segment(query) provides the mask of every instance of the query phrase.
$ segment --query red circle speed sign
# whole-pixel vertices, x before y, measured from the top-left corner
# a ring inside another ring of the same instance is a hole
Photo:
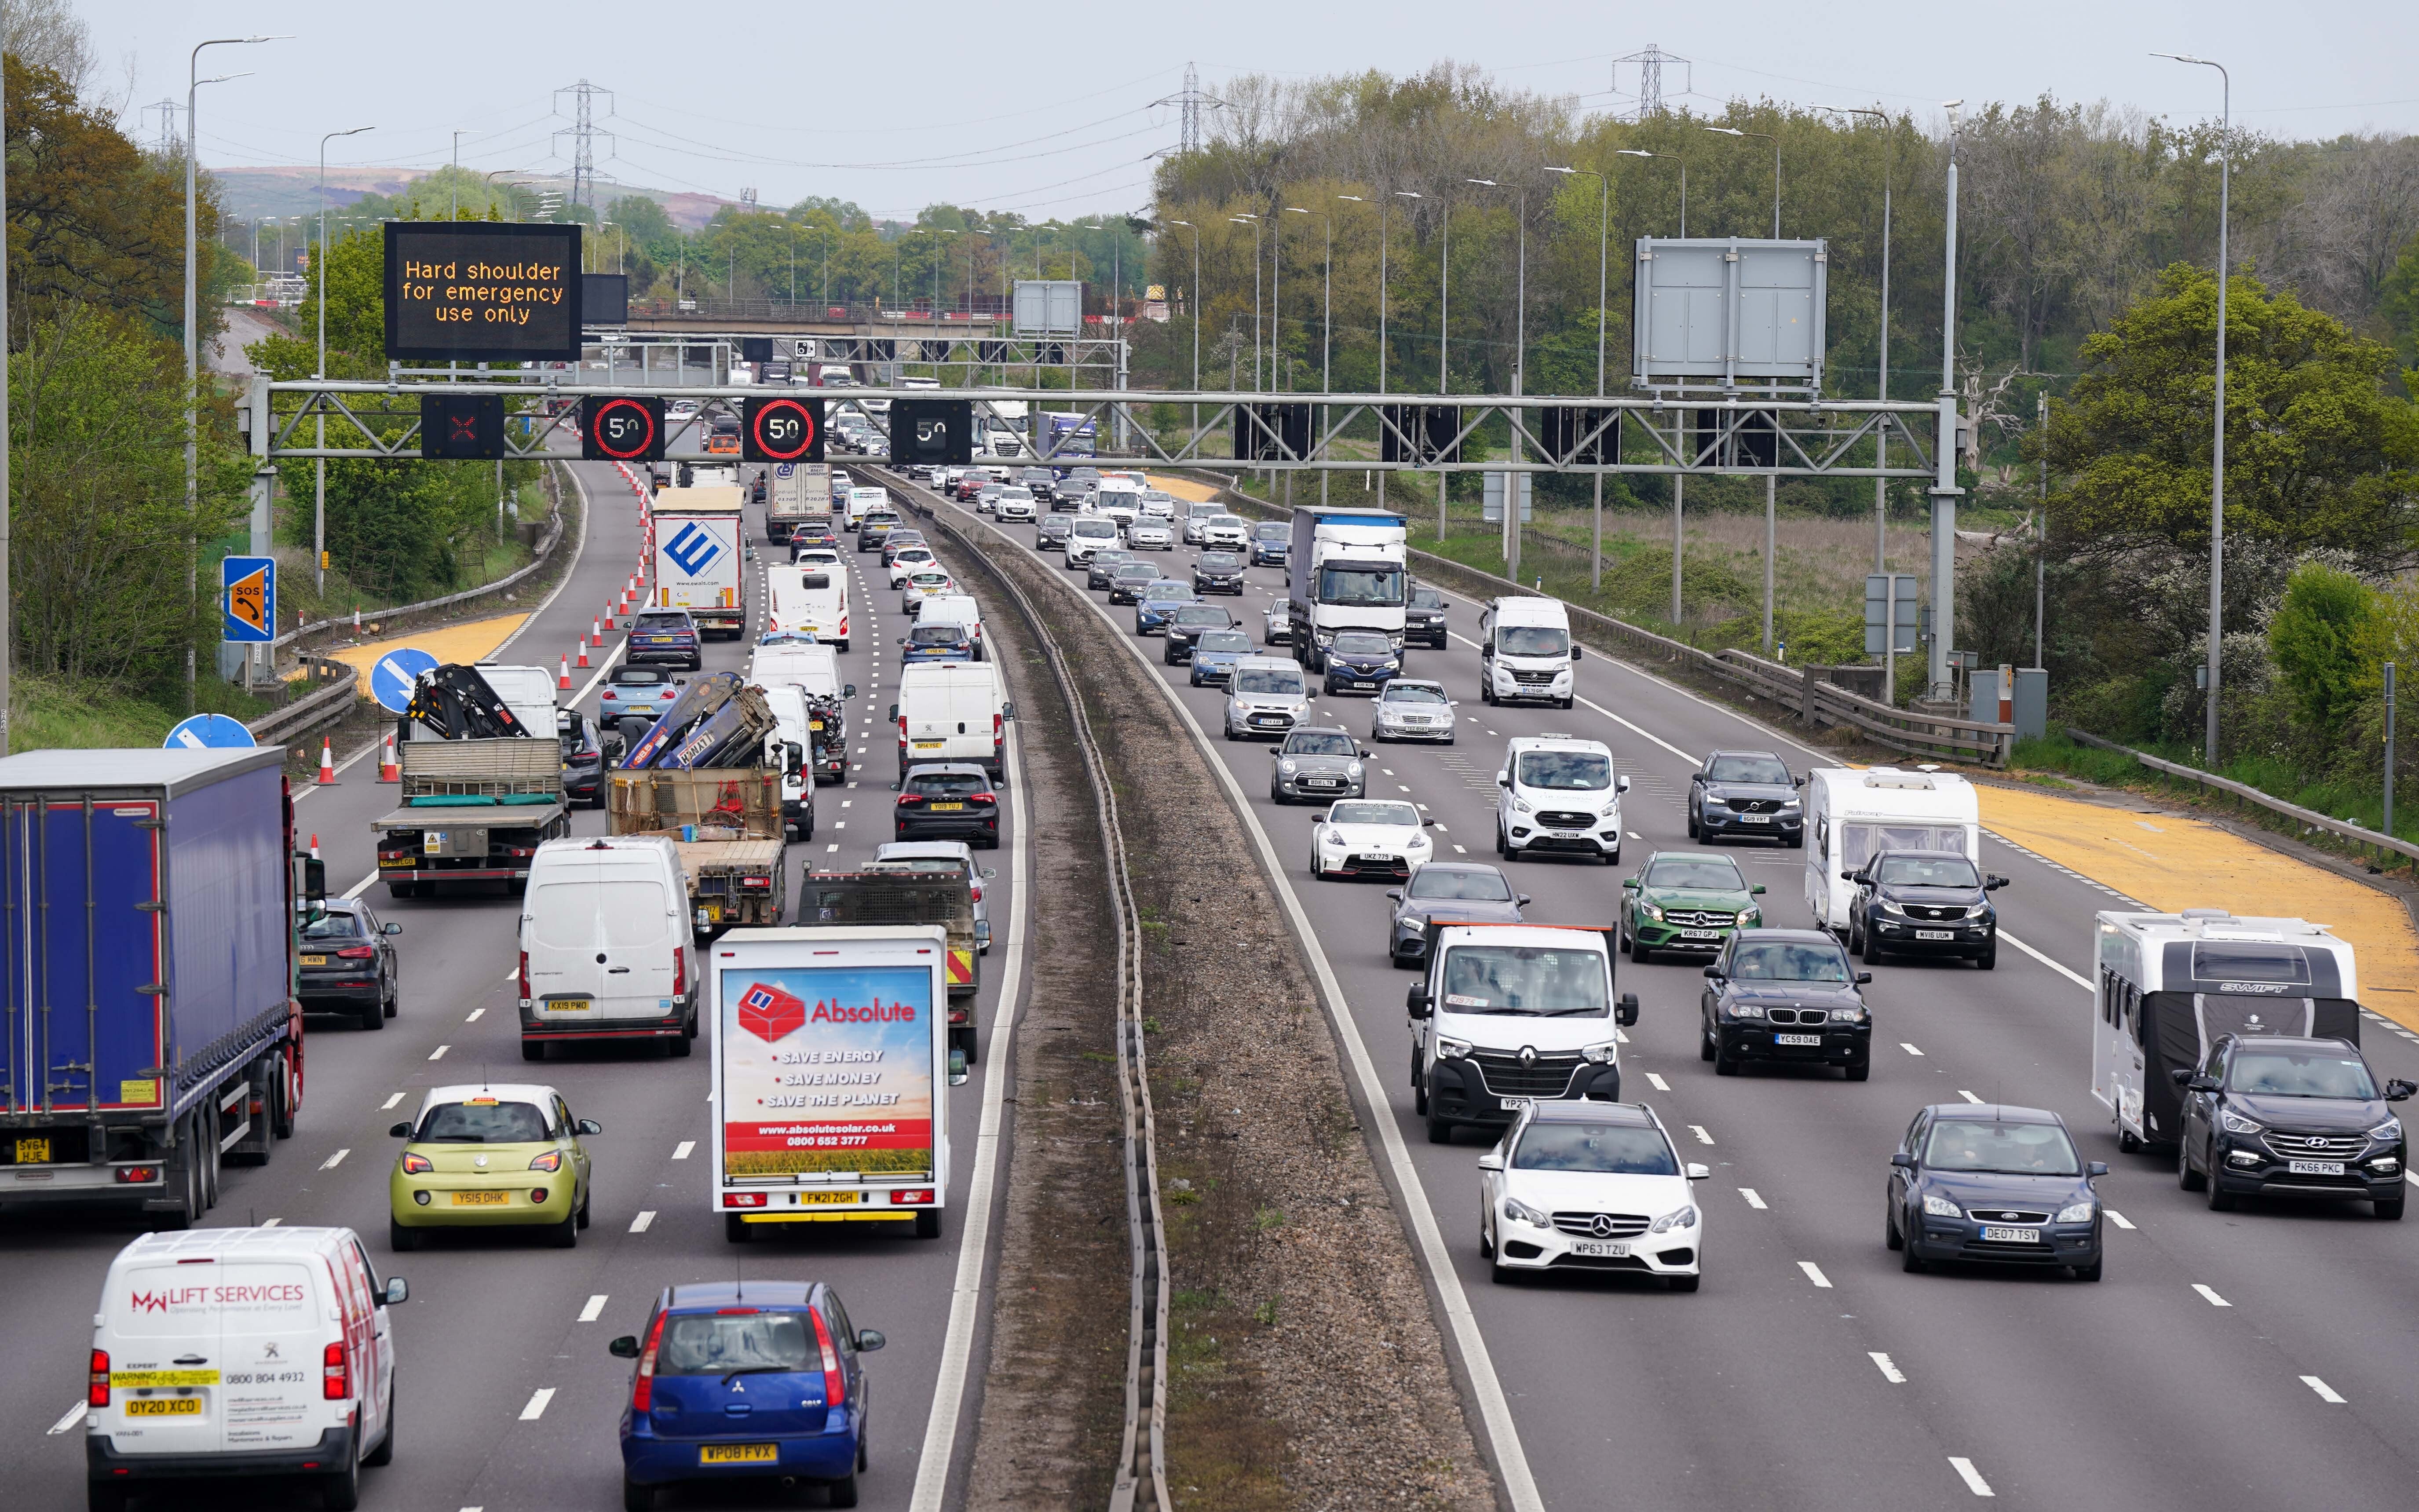
[[[625,396],[609,397],[595,405],[589,417],[592,444],[605,458],[618,460],[651,459],[658,449],[658,427],[654,408],[642,401]]]
[[[798,400],[791,398],[756,399],[748,407],[749,438],[766,461],[793,461],[811,455],[819,440],[819,420],[812,408]]]

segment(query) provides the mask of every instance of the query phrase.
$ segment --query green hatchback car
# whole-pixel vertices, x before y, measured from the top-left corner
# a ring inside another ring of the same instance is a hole
[[[406,1142],[390,1177],[391,1247],[399,1252],[416,1250],[428,1230],[441,1227],[517,1227],[564,1248],[577,1244],[578,1230],[588,1226],[592,1170],[580,1138],[604,1132],[593,1119],[575,1119],[560,1091],[538,1084],[462,1084],[430,1089],[413,1120],[393,1124],[390,1134]]]
[[[1761,909],[1752,900],[1765,891],[1764,886],[1748,884],[1733,859],[1727,854],[1693,851],[1653,853],[1638,874],[1623,881],[1622,942],[1634,961],[1647,962],[1656,950],[1716,954],[1734,929],[1761,924]]]

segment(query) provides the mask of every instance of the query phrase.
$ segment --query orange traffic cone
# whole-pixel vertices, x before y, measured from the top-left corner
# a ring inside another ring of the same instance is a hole
[[[314,859],[321,859],[318,836],[315,833],[311,836],[310,848],[310,856]]]
[[[602,622],[592,620],[592,631],[587,644],[601,647],[603,643]],[[606,619],[609,620],[612,616],[609,604]]]
[[[318,785],[335,785],[336,779],[331,747],[328,738],[323,737],[323,748],[317,781]]]
[[[572,685],[569,676],[569,662],[567,657],[561,659],[559,672],[558,687],[559,690],[569,690]]]
[[[389,730],[383,737],[377,782],[382,783],[400,783],[399,766],[393,732]]]
[[[588,654],[588,644],[583,640],[578,646],[576,665],[582,670],[588,670],[591,665]]]

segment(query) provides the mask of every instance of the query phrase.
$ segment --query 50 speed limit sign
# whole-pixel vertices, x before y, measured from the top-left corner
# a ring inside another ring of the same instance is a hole
[[[581,401],[581,454],[584,460],[660,461],[665,450],[664,401],[658,396],[584,396]]]
[[[824,456],[824,401],[780,396],[743,398],[742,459],[747,462],[768,463],[809,461],[821,462]]]

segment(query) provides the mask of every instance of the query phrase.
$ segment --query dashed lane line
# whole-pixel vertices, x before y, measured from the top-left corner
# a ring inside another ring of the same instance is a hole
[[[2230,1308],[2232,1304],[2207,1284],[2192,1283],[2193,1289],[2205,1299],[2212,1306],[2222,1308]]]
[[[1995,1493],[1968,1457],[1949,1457],[1949,1462],[1965,1483],[1969,1490],[1977,1497],[1995,1498]]]
[[[1868,1351],[1868,1357],[1872,1360],[1886,1381],[1894,1384],[1905,1384],[1906,1377],[1895,1364],[1888,1353],[1881,1351]]]
[[[556,1388],[545,1387],[536,1389],[518,1415],[520,1421],[535,1421],[540,1419],[556,1393]]]
[[[1695,1125],[1687,1125],[1691,1132],[1700,1143],[1710,1146],[1716,1141],[1704,1126]]]
[[[2104,1215],[2121,1230],[2134,1230],[2137,1227],[2121,1213],[2114,1210],[2103,1209]]]
[[[1815,1288],[1825,1289],[1832,1289],[1832,1284],[1817,1263],[1810,1260],[1799,1260],[1797,1265]]]
[[[1649,1072],[1644,1073],[1649,1083],[1658,1091],[1669,1092],[1671,1088],[1667,1082],[1657,1073]]]
[[[398,1091],[392,1094],[381,1105],[381,1111],[391,1110],[397,1106],[406,1095],[406,1092]]]
[[[2303,1375],[2299,1379],[2325,1402],[2335,1405],[2345,1404],[2346,1398],[2339,1395],[2319,1377],[2313,1375]]]
[[[608,1294],[593,1294],[589,1298],[578,1317],[577,1320],[583,1323],[597,1321],[608,1301]]]
[[[1902,1041],[1902,1048],[1912,1057],[1922,1057],[1925,1053],[1913,1043]]]
[[[653,1210],[643,1210],[637,1213],[627,1231],[634,1234],[647,1232],[657,1213]]]
[[[686,1160],[690,1157],[695,1148],[695,1140],[682,1140],[677,1145],[670,1158],[676,1161]]]
[[[1756,1190],[1752,1188],[1742,1187],[1737,1189],[1742,1197],[1751,1209],[1758,1211],[1767,1211],[1768,1205]]]
[[[1979,1104],[1982,1103],[1984,1100],[1969,1089],[1959,1088],[1959,1095],[1970,1103]]]
[[[319,1168],[322,1171],[334,1169],[349,1155],[349,1147],[338,1149],[324,1161]]]
[[[88,1410],[88,1403],[78,1402],[45,1430],[48,1436],[56,1436],[66,1433],[83,1422]]]

